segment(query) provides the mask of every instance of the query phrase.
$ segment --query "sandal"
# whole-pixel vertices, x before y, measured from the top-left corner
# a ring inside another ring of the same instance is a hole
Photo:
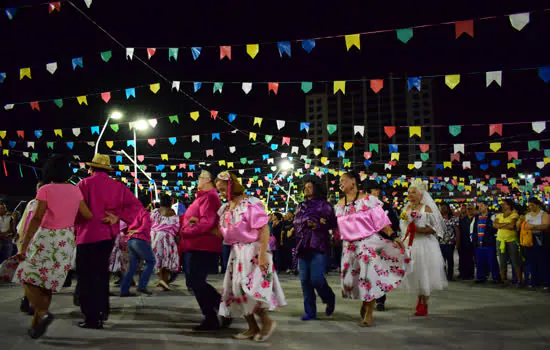
[[[277,325],[275,321],[273,321],[272,324],[271,328],[268,333],[269,334],[263,335],[260,333],[256,334],[254,337],[254,341],[259,342],[265,342],[270,339],[271,335],[272,336],[275,329]]]

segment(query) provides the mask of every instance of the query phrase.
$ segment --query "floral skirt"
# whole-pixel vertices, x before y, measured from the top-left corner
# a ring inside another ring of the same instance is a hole
[[[170,271],[176,271],[176,272],[180,270],[180,261],[178,252],[178,248],[176,243],[175,238],[172,234],[165,232],[159,231],[161,232],[154,232],[152,235],[152,246],[154,254],[156,259],[155,272],[159,272],[163,268],[167,269]]]
[[[7,259],[1,264],[0,265],[0,281],[12,281],[12,280],[14,276],[15,272],[19,266],[20,260],[18,260],[17,255],[11,257]]]
[[[432,290],[442,290],[448,286],[447,279],[444,266],[444,262],[437,238],[432,234],[428,235],[424,234],[416,234],[411,247],[411,256],[415,267],[409,271],[404,281],[404,286],[416,295],[430,296]],[[405,244],[409,244],[406,240]]]
[[[369,302],[384,296],[386,293],[399,286],[404,277],[410,261],[407,251],[401,250],[399,246],[388,240],[383,238],[378,234],[359,240],[351,242],[347,241],[343,241],[343,251],[341,265],[341,280],[342,294],[343,298],[354,299],[358,299]]]
[[[126,273],[129,267],[129,253],[126,236],[120,234],[116,237],[113,249],[111,254],[110,259],[109,271],[113,273],[118,272]]]
[[[260,269],[258,259],[259,259],[260,243],[255,241],[254,243],[238,243],[233,245],[230,254],[223,285],[219,315],[227,317],[235,317],[249,315],[261,309],[273,310],[279,307],[286,305],[285,297],[277,276],[273,262],[273,254],[268,250],[267,257],[269,263],[269,267],[265,272]]]
[[[23,284],[28,283],[55,292],[59,291],[64,283],[68,273],[71,269],[72,262],[75,249],[75,235],[74,228],[69,228],[53,230],[40,227],[35,234],[30,244],[25,260],[20,263],[16,271],[15,281]]]

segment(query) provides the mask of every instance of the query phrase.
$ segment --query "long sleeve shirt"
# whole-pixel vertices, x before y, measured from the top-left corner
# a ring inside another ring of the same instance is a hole
[[[216,189],[206,191],[201,191],[197,192],[196,198],[186,211],[181,221],[181,226],[180,235],[182,239],[182,250],[185,252],[194,250],[198,251],[221,252],[222,248],[222,239],[214,235],[212,232],[217,225],[219,217],[217,213],[222,204]],[[193,217],[200,219],[193,226],[189,225],[189,221]]]
[[[294,222],[296,246],[297,252],[299,256],[303,256],[313,251],[324,253],[329,253],[330,249],[330,235],[329,231],[337,226],[337,220],[332,206],[325,200],[317,200],[308,200],[299,204]],[[317,228],[313,229],[308,226],[308,221],[314,222]],[[322,218],[327,222],[324,224],[320,223]]]
[[[100,221],[106,216],[105,211],[110,212],[119,217],[126,223],[132,223],[143,207],[141,203],[124,184],[112,179],[105,173],[98,172],[93,175],[79,182],[78,186],[84,198],[84,200],[93,214],[93,218],[88,221],[78,218],[76,224],[76,241],[77,245],[82,244],[96,243],[104,240],[112,240],[118,235],[119,229],[119,225],[110,225],[104,224]]]
[[[132,222],[128,224],[128,231],[135,230],[139,231],[129,236],[129,239],[139,239],[147,242],[151,242],[151,234],[152,222],[151,217],[148,211],[144,208],[140,209]]]

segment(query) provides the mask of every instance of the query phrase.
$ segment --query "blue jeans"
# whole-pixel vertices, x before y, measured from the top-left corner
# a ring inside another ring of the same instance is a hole
[[[225,245],[224,243],[222,253],[222,274],[225,274],[228,263],[229,258],[232,247],[231,245]]]
[[[13,244],[10,237],[10,239],[0,239],[0,264],[7,259],[12,256],[13,246]]]
[[[500,271],[496,255],[496,247],[476,247],[476,261],[477,267],[476,276],[476,280],[483,281],[487,280],[489,272],[492,276],[493,281],[500,281]]]
[[[130,258],[130,263],[129,268],[120,286],[121,293],[128,293],[130,289],[130,285],[133,278],[138,269],[138,258],[146,262],[146,266],[139,280],[138,289],[142,290],[146,289],[153,271],[156,261],[152,248],[150,243],[139,239],[130,239],[128,242],[128,246]]]
[[[535,245],[531,247],[525,247],[524,250],[526,258],[528,273],[529,271],[529,284],[536,287],[540,286],[544,286],[546,287],[550,286],[550,278],[549,273],[550,269],[548,255],[547,257],[548,252],[545,251],[543,246],[537,246]]]
[[[306,315],[314,319],[317,315],[315,289],[324,304],[335,304],[335,295],[325,279],[325,275],[328,261],[328,257],[326,254],[314,252],[305,257],[299,258],[298,261],[300,277],[304,300],[304,308]]]

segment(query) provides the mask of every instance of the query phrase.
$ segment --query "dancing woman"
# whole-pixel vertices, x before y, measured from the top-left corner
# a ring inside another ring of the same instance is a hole
[[[343,241],[342,270],[341,274],[342,294],[344,298],[359,299],[363,301],[360,313],[362,320],[359,324],[362,328],[372,326],[374,321],[373,312],[375,301],[399,286],[404,277],[407,266],[410,261],[402,243],[392,229],[390,220],[382,208],[382,203],[375,197],[366,195],[360,192],[360,176],[354,172],[349,172],[340,177],[340,189],[343,193],[343,197],[334,208],[338,223],[338,229]]]
[[[219,314],[226,317],[244,316],[248,323],[248,330],[233,337],[237,339],[253,339],[258,342],[268,341],[277,325],[268,315],[267,310],[272,310],[287,304],[274,267],[272,252],[268,251],[268,243],[270,235],[268,224],[269,218],[265,211],[263,203],[257,198],[249,197],[244,194],[244,188],[235,175],[227,172],[221,172],[217,177],[216,186],[220,193],[227,198],[228,202],[222,206],[218,212],[220,219],[219,228],[226,242],[232,244],[232,248],[224,280]],[[262,320],[262,329],[256,323],[255,314]]]
[[[437,238],[442,237],[445,231],[443,218],[437,206],[427,190],[426,185],[420,180],[416,180],[410,187],[408,193],[408,204],[401,216],[401,231],[406,233],[405,242],[411,249],[411,256],[415,266],[407,276],[403,284],[418,295],[418,301],[415,316],[428,316],[428,301],[432,291],[446,288],[448,284],[444,266],[444,262]]]

